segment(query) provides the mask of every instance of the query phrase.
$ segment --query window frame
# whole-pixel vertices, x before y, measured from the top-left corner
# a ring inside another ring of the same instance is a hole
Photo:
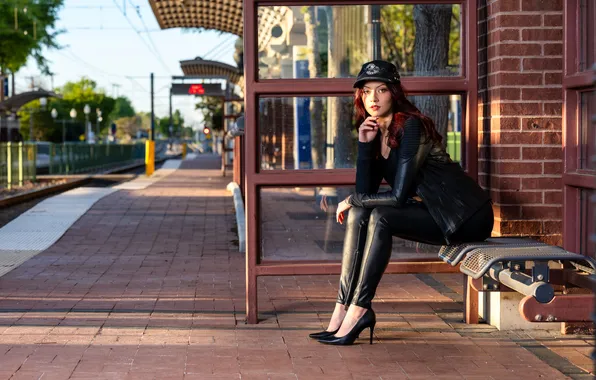
[[[261,228],[259,191],[261,187],[294,186],[336,186],[355,185],[355,169],[260,171],[260,139],[258,127],[259,97],[290,96],[352,96],[354,78],[263,79],[259,79],[257,62],[258,52],[258,7],[275,5],[282,6],[427,4],[459,4],[461,8],[461,75],[456,77],[403,77],[402,82],[409,95],[440,94],[461,94],[462,106],[462,163],[469,175],[478,180],[478,79],[477,0],[372,0],[368,1],[362,0],[244,0],[244,45],[245,57],[252,57],[245,60],[245,142],[246,146],[244,159],[246,170],[246,240],[247,322],[257,323],[257,277],[269,275],[294,275],[339,274],[341,267],[341,262],[294,262],[280,261],[260,263],[260,232]],[[459,272],[458,268],[446,265],[440,260],[413,260],[391,261],[385,273]]]
[[[582,16],[581,0],[569,0],[565,2],[564,16],[564,54],[563,87],[563,115],[562,119],[563,141],[564,172],[562,176],[563,196],[563,245],[566,250],[579,253],[583,237],[580,218],[581,214],[581,190],[596,190],[596,171],[583,169],[580,166],[581,152],[580,146],[581,140],[581,92],[595,90],[593,69],[580,71],[582,37],[580,20]]]

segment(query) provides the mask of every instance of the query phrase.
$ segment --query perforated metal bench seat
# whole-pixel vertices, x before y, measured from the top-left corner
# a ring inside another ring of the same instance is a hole
[[[446,245],[441,247],[438,256],[445,262],[455,266],[470,252],[476,249],[480,248],[506,245],[507,246],[517,246],[521,247],[536,246],[546,246],[546,244],[540,242],[529,238],[505,237],[497,237],[495,238],[490,238],[481,242],[474,242],[455,245]]]
[[[478,248],[469,253],[463,261],[460,267],[460,271],[474,279],[478,279],[484,276],[491,267],[499,262],[508,261],[515,261],[519,262],[526,261],[549,261],[553,260],[560,261],[568,261],[576,263],[583,263],[596,271],[596,262],[591,258],[581,255],[569,252],[559,247],[546,245],[540,246],[527,246],[523,247],[507,246],[492,246]]]

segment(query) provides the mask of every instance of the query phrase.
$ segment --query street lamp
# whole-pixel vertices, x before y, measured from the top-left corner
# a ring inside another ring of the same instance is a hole
[[[42,96],[39,100],[41,108],[33,109],[31,110],[30,115],[30,123],[29,140],[33,142],[34,122],[33,117],[35,111],[44,110],[47,105],[47,98],[43,97]]]
[[[89,123],[89,119],[90,107],[88,104],[85,104],[83,111],[85,115],[85,140],[87,140],[89,127],[88,128]]]
[[[74,122],[77,116],[77,113],[76,109],[72,108],[69,114],[69,115],[71,118],[73,122]],[[62,132],[64,133],[64,137],[66,136],[65,133],[66,132]]]
[[[98,108],[96,108],[97,119],[96,126],[96,140],[99,144],[100,123],[102,120],[102,111]]]
[[[55,124],[58,114],[57,110],[54,108],[53,108],[50,113],[52,118]],[[64,142],[64,124],[63,122],[63,144]]]

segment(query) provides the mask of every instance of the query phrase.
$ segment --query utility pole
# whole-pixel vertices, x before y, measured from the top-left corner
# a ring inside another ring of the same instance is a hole
[[[370,34],[372,40],[371,47],[371,56],[373,60],[381,60],[381,32],[380,23],[381,13],[379,5],[371,5],[369,9],[370,15],[370,22],[369,26]]]
[[[146,175],[149,176],[153,175],[155,164],[155,150],[154,133],[155,129],[154,102],[154,75],[152,72],[150,75],[150,83],[151,123],[151,127],[150,136],[146,143],[145,159],[146,169]]]
[[[170,87],[169,96],[169,128],[170,138],[172,137],[173,129],[173,125],[172,106],[172,87]]]
[[[1,70],[0,72],[0,102],[4,101],[5,94],[4,93],[4,78],[5,78]]]
[[[155,74],[151,73],[150,79],[151,105],[151,134],[150,138],[153,142],[155,140],[154,137],[155,122],[154,117],[155,119],[154,112],[154,75]]]

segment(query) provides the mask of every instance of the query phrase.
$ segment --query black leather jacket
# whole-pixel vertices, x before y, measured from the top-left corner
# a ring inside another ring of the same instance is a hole
[[[380,173],[374,168],[379,166],[381,158],[374,158],[374,143],[358,143],[358,154],[356,184],[356,192],[349,197],[348,203],[355,207],[375,208],[380,206],[401,207],[415,195],[420,197],[444,235],[447,242],[452,234],[470,217],[490,200],[489,195],[470,177],[464,172],[460,165],[452,161],[441,144],[434,143],[423,134],[422,123],[418,118],[412,117],[405,124],[398,148],[392,149],[387,167],[395,167],[395,173]],[[377,193],[381,181],[383,176],[392,187],[392,191]]]

